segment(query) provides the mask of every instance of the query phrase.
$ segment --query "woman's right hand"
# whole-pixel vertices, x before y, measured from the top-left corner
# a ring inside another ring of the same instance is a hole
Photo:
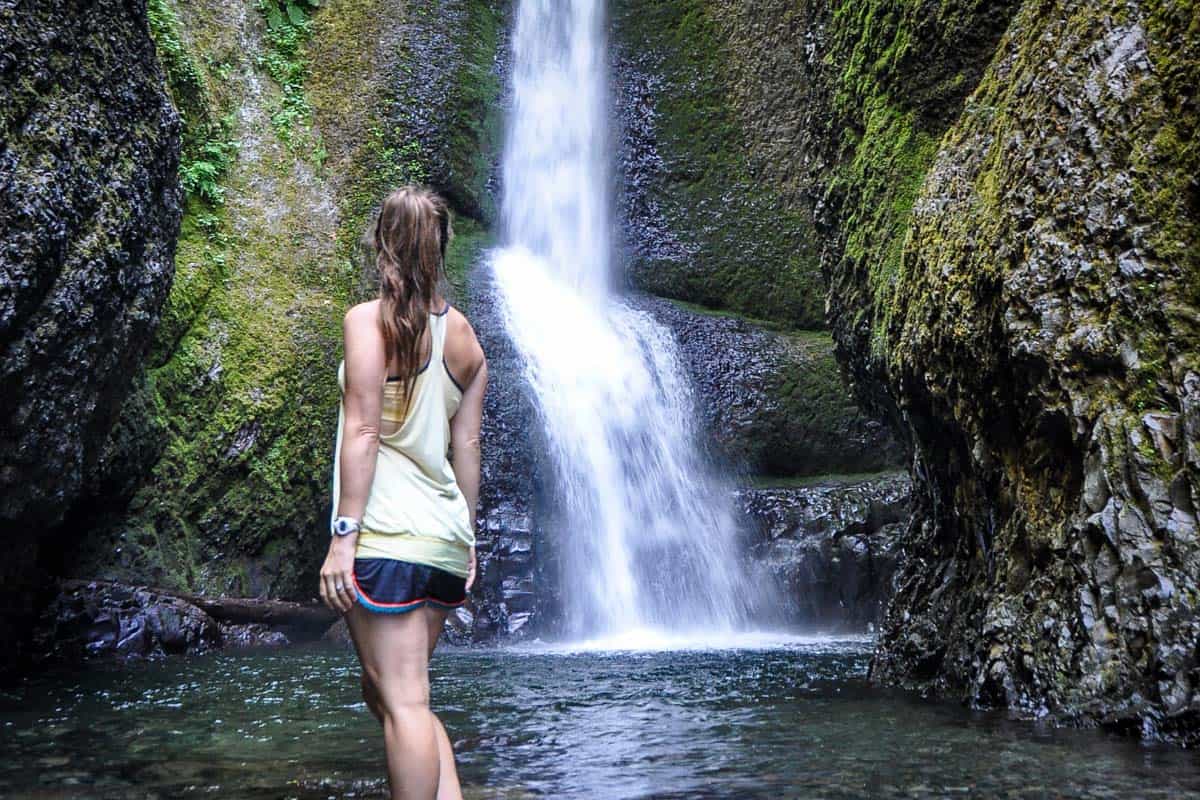
[[[331,609],[341,614],[348,612],[352,607],[356,599],[353,577],[353,568],[357,539],[357,534],[353,533],[347,536],[332,536],[327,556],[320,572],[320,596],[324,603]]]

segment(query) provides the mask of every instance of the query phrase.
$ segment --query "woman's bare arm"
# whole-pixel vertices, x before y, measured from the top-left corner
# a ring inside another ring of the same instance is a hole
[[[362,521],[374,476],[378,450],[382,408],[382,388],[386,378],[386,351],[376,317],[376,304],[366,303],[351,308],[345,315],[343,326],[345,352],[344,391],[344,419],[339,466],[340,484],[337,514]],[[343,613],[349,611],[354,601],[352,573],[357,534],[331,537],[328,554],[321,571],[321,598],[332,608]]]
[[[383,338],[378,326],[374,304],[363,304],[348,310],[344,320],[345,364],[344,425],[339,467],[340,481],[338,516],[347,516],[361,520],[366,507],[375,471],[381,421],[383,386],[386,379],[386,356]]]
[[[480,437],[484,394],[487,380],[487,366],[480,353],[481,361],[472,379],[465,389],[461,402],[451,422],[451,465],[458,484],[465,496],[470,512],[471,525],[474,529],[480,486],[480,470],[481,454]]]
[[[462,323],[470,337],[469,351],[473,372],[465,388],[458,408],[451,422],[451,465],[458,484],[465,497],[469,510],[470,527],[475,529],[480,483],[481,446],[480,437],[484,397],[487,379],[487,365],[482,351],[468,323],[463,318]],[[470,590],[475,581],[477,570],[476,549],[471,548],[466,590]]]

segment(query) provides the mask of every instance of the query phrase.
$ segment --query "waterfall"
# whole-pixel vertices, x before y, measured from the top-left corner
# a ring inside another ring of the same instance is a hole
[[[512,106],[503,160],[502,239],[489,258],[507,331],[520,352],[552,453],[562,510],[552,535],[562,555],[566,621],[571,634],[581,636],[715,634],[743,628],[748,614],[729,487],[712,473],[697,446],[696,405],[672,335],[648,315],[622,302],[611,286],[611,214],[605,17],[603,0],[520,0],[513,39]]]

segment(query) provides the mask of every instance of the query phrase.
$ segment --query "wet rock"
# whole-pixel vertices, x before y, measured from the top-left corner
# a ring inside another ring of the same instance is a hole
[[[344,617],[340,617],[337,621],[332,624],[322,635],[322,640],[333,642],[349,646],[353,644],[348,625]]]
[[[832,338],[821,332],[778,332],[736,316],[705,313],[665,300],[644,295],[631,296],[628,302],[647,311],[671,330],[678,342],[704,416],[706,433],[718,456],[752,475],[811,475],[876,471],[900,466],[904,462],[903,449],[883,423],[862,413],[842,379],[834,356]]]
[[[50,530],[86,488],[135,371],[149,347],[174,271],[174,252],[180,217],[178,117],[163,89],[163,77],[147,27],[143,3],[102,2],[91,5],[40,2],[6,2],[0,10],[0,273],[0,456],[0,523],[13,545],[0,570],[4,612],[0,613],[0,639],[15,643],[0,658],[1,667],[18,653],[33,610],[34,586],[40,582],[37,560],[42,532]]]
[[[71,660],[99,657],[134,658],[152,658],[169,654],[202,653],[222,645],[222,627],[202,610],[182,600],[135,586],[90,583],[64,591],[44,610],[35,640],[35,649],[40,659]]]
[[[478,577],[471,594],[470,614],[457,619],[452,628],[461,639],[489,641],[516,633],[525,626],[510,626],[510,615],[517,609],[537,618],[540,604],[553,611],[554,593],[548,580],[535,597],[527,592],[543,575],[548,559],[536,519],[545,443],[532,397],[524,380],[521,358],[505,332],[491,276],[485,265],[480,264],[471,277],[471,320],[488,359],[489,384],[485,399],[482,433],[481,493],[477,531]]]
[[[218,598],[184,598],[164,590],[107,581],[71,581],[62,582],[56,597],[42,613],[35,632],[35,654],[37,658],[70,661],[94,658],[154,658],[167,655],[196,654],[227,647],[279,647],[292,641],[282,627],[303,639],[307,629],[286,618],[277,626],[261,622],[228,621],[218,606],[234,601]],[[208,604],[219,608],[216,614],[210,614],[202,606]]]
[[[220,624],[221,646],[238,648],[255,647],[280,647],[290,644],[288,637],[282,631],[274,630],[262,623],[247,623],[243,624]]]
[[[617,165],[621,189],[616,208],[623,230],[623,259],[630,282],[643,291],[776,320],[802,328],[823,328],[823,285],[810,217],[801,205],[783,203],[777,186],[757,179],[758,167],[741,134],[745,121],[730,102],[730,73],[719,55],[725,47],[711,3],[618,1],[610,4],[614,112],[619,136]],[[754,42],[755,58],[767,56]]]
[[[738,490],[737,499],[742,511],[753,524],[749,553],[754,566],[774,578],[782,600],[779,604],[784,624],[842,631],[861,631],[875,628],[890,597],[900,539],[909,510],[911,484],[906,474],[890,473],[867,478],[818,478],[803,486]]]

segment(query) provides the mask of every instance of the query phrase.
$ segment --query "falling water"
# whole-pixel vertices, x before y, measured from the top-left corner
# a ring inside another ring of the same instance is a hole
[[[575,636],[666,635],[712,634],[741,628],[747,615],[728,487],[711,475],[696,445],[695,404],[671,334],[646,314],[623,303],[610,287],[611,227],[604,16],[603,0],[520,0],[513,42],[513,104],[503,165],[503,246],[492,253],[491,261],[509,334],[521,352],[554,458],[563,507],[561,528],[554,532],[563,554],[567,623]]]

